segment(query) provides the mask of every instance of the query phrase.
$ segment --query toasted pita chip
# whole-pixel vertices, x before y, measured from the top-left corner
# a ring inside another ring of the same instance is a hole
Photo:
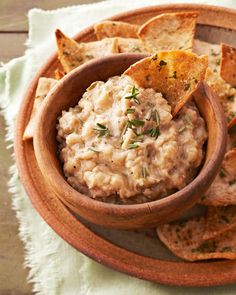
[[[37,88],[36,91],[35,98],[32,110],[30,119],[27,125],[23,135],[23,140],[27,140],[33,138],[33,135],[35,131],[35,126],[38,112],[39,112],[42,103],[44,99],[47,95],[50,90],[54,87],[57,82],[57,80],[50,78],[41,77],[38,82]]]
[[[157,234],[160,239],[169,249],[172,252],[177,256],[186,260],[193,261],[211,259],[217,259],[221,258],[230,259],[236,259],[236,229],[231,230],[214,239],[204,241],[203,237],[205,230],[205,217],[191,219],[185,222],[178,222],[170,224],[166,224],[157,228]]]
[[[167,13],[159,15],[151,19],[140,27],[138,34],[139,38],[143,41],[145,46],[151,54],[161,50],[191,50],[193,45],[193,41],[195,32],[196,20],[199,14],[198,12],[179,12],[177,13]]]
[[[194,52],[199,55],[207,55],[208,57],[208,65],[211,69],[213,72],[218,73],[220,72],[221,51],[221,49],[220,45],[206,42],[196,39],[195,38],[193,48],[193,52]]]
[[[219,98],[228,122],[228,128],[230,128],[236,124],[236,89],[229,84],[224,81],[218,74],[213,72],[209,67],[206,72],[206,76],[205,78],[207,83],[218,96]]]
[[[152,88],[157,91],[162,93],[172,107],[172,114],[174,117],[183,106],[190,98],[192,93],[196,90],[200,83],[204,78],[207,65],[207,56],[198,57],[196,54],[184,51],[162,51],[150,57],[145,58],[138,62],[132,65],[126,70],[124,74],[130,76],[138,86],[145,88]]]
[[[106,38],[116,37],[133,38],[138,38],[137,34],[139,27],[140,26],[124,22],[112,21],[102,21],[102,22],[95,24],[94,27],[95,33],[98,40],[100,40]]]
[[[122,53],[128,52],[133,53],[147,53],[147,52],[141,41],[139,39],[131,38],[124,38],[118,37],[118,42],[119,52]]]
[[[204,204],[208,206],[219,206],[236,205],[236,147],[226,153],[222,165],[221,169],[217,176],[202,200],[200,201]]]
[[[236,206],[232,206],[214,207],[210,206],[208,210],[206,218],[205,231],[203,236],[203,240],[207,240],[212,239],[221,235],[221,234],[226,232],[234,228],[236,228]]]
[[[233,86],[236,86],[236,48],[232,46],[225,44],[221,44],[221,51],[222,55],[220,67],[220,74],[223,79],[228,83]]]
[[[58,80],[59,80],[64,77],[65,73],[62,71],[58,69],[57,68],[54,72],[55,79]]]
[[[55,33],[56,37],[57,44],[58,50],[58,57],[65,72],[67,73],[82,64],[92,59],[101,57],[107,55],[107,54],[118,53],[118,40],[115,38],[104,39],[100,41],[91,42],[85,43],[78,43],[74,40],[67,37],[61,31],[57,29]]]

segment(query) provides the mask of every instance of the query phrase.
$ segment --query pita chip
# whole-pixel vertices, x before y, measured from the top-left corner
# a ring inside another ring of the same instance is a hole
[[[162,51],[157,53],[150,57],[145,58],[130,66],[124,73],[126,75],[133,79],[137,86],[145,88],[152,88],[156,91],[162,93],[172,107],[172,115],[175,116],[191,97],[192,93],[197,89],[201,81],[204,80],[208,62],[207,56],[198,56],[190,52],[178,50],[179,51]]]
[[[193,218],[184,222],[182,221],[177,222],[160,226],[157,228],[157,232],[158,236],[162,242],[166,245],[169,250],[177,256],[183,259],[190,261],[194,261],[212,259],[236,259],[236,228],[228,231],[216,238],[205,241],[203,237],[205,230],[205,216],[201,217]]]
[[[221,55],[222,53],[220,68],[220,74],[223,79],[232,86],[235,87],[236,85],[236,47],[235,47],[222,43],[221,46]]]
[[[154,53],[161,50],[192,50],[195,31],[196,24],[196,20],[199,14],[198,12],[179,12],[175,13],[165,13],[157,16],[151,19],[141,26],[138,32],[138,36],[143,42],[145,46],[150,53]]]
[[[102,57],[106,55],[114,53],[118,53],[118,40],[115,38],[107,38],[100,41],[97,41],[85,43],[78,43],[74,40],[64,35],[61,31],[57,29],[55,33],[56,37],[57,44],[58,50],[58,57],[65,72],[67,73],[84,63],[92,59]]]
[[[41,77],[38,82],[37,88],[36,91],[35,98],[32,110],[30,119],[27,125],[23,135],[23,140],[28,140],[33,138],[33,135],[35,131],[35,126],[37,118],[37,116],[43,101],[47,95],[50,90],[56,85],[57,81],[57,80],[50,78]]]
[[[137,34],[139,27],[138,25],[130,24],[125,22],[113,21],[102,21],[102,22],[95,24],[94,27],[95,33],[98,40],[100,40],[106,38],[116,37],[131,38],[138,38]]]

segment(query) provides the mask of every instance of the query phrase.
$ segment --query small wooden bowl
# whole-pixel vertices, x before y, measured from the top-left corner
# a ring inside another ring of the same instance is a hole
[[[207,85],[204,82],[194,96],[197,105],[206,122],[208,129],[208,139],[207,150],[204,164],[201,170],[195,179],[183,189],[165,198],[147,203],[131,205],[120,205],[110,204],[94,200],[78,192],[68,184],[63,174],[62,166],[57,155],[56,126],[58,118],[62,111],[74,106],[78,103],[78,99],[82,96],[86,89],[92,82],[100,80],[104,81],[113,76],[122,74],[129,66],[144,57],[144,55],[138,54],[121,54],[117,55],[112,55],[93,61],[74,70],[62,79],[48,96],[43,106],[39,116],[36,131],[34,138],[34,148],[39,167],[47,182],[58,196],[70,209],[86,219],[96,224],[112,228],[127,229],[131,229],[147,227],[152,227],[158,224],[168,222],[175,219],[188,209],[193,206],[209,187],[217,173],[225,153],[227,133],[225,118],[219,102],[214,96]]]

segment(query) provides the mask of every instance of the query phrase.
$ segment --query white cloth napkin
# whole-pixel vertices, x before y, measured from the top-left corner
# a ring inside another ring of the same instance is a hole
[[[38,294],[57,295],[93,295],[117,294],[121,295],[158,294],[163,295],[176,294],[216,294],[236,294],[236,285],[211,288],[183,288],[164,286],[137,279],[109,269],[93,261],[77,251],[65,242],[45,223],[32,206],[19,180],[15,165],[10,169],[11,177],[9,184],[9,189],[12,194],[13,204],[20,225],[19,229],[20,235],[25,245],[25,265],[30,268],[29,281],[33,283],[34,292]],[[116,1],[112,0],[94,4],[69,7],[51,11],[45,11],[38,9],[29,10],[29,38],[27,42],[28,49],[24,56],[11,61],[0,68],[0,105],[7,123],[8,129],[6,141],[8,145],[12,146],[14,123],[22,98],[34,74],[55,49],[54,30],[59,28],[71,37],[76,33],[87,26],[100,20],[120,12],[144,6],[162,4],[166,4],[165,0],[140,0],[134,1],[122,0]],[[225,0],[218,4],[236,9],[236,0]],[[205,1],[201,0],[193,1],[186,1],[187,2],[205,4],[217,4],[215,0]],[[177,0],[168,3],[182,3]]]

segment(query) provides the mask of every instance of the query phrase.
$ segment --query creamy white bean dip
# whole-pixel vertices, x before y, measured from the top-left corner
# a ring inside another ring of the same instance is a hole
[[[92,198],[102,201],[120,203],[140,203],[158,199],[166,196],[186,186],[196,175],[202,162],[204,155],[203,145],[207,138],[207,133],[204,121],[193,102],[184,106],[178,115],[173,119],[171,113],[171,107],[163,96],[152,89],[137,88],[128,76],[116,76],[111,78],[106,82],[95,82],[87,90],[79,101],[78,105],[62,113],[57,126],[60,155],[66,179],[77,190],[88,194]]]

